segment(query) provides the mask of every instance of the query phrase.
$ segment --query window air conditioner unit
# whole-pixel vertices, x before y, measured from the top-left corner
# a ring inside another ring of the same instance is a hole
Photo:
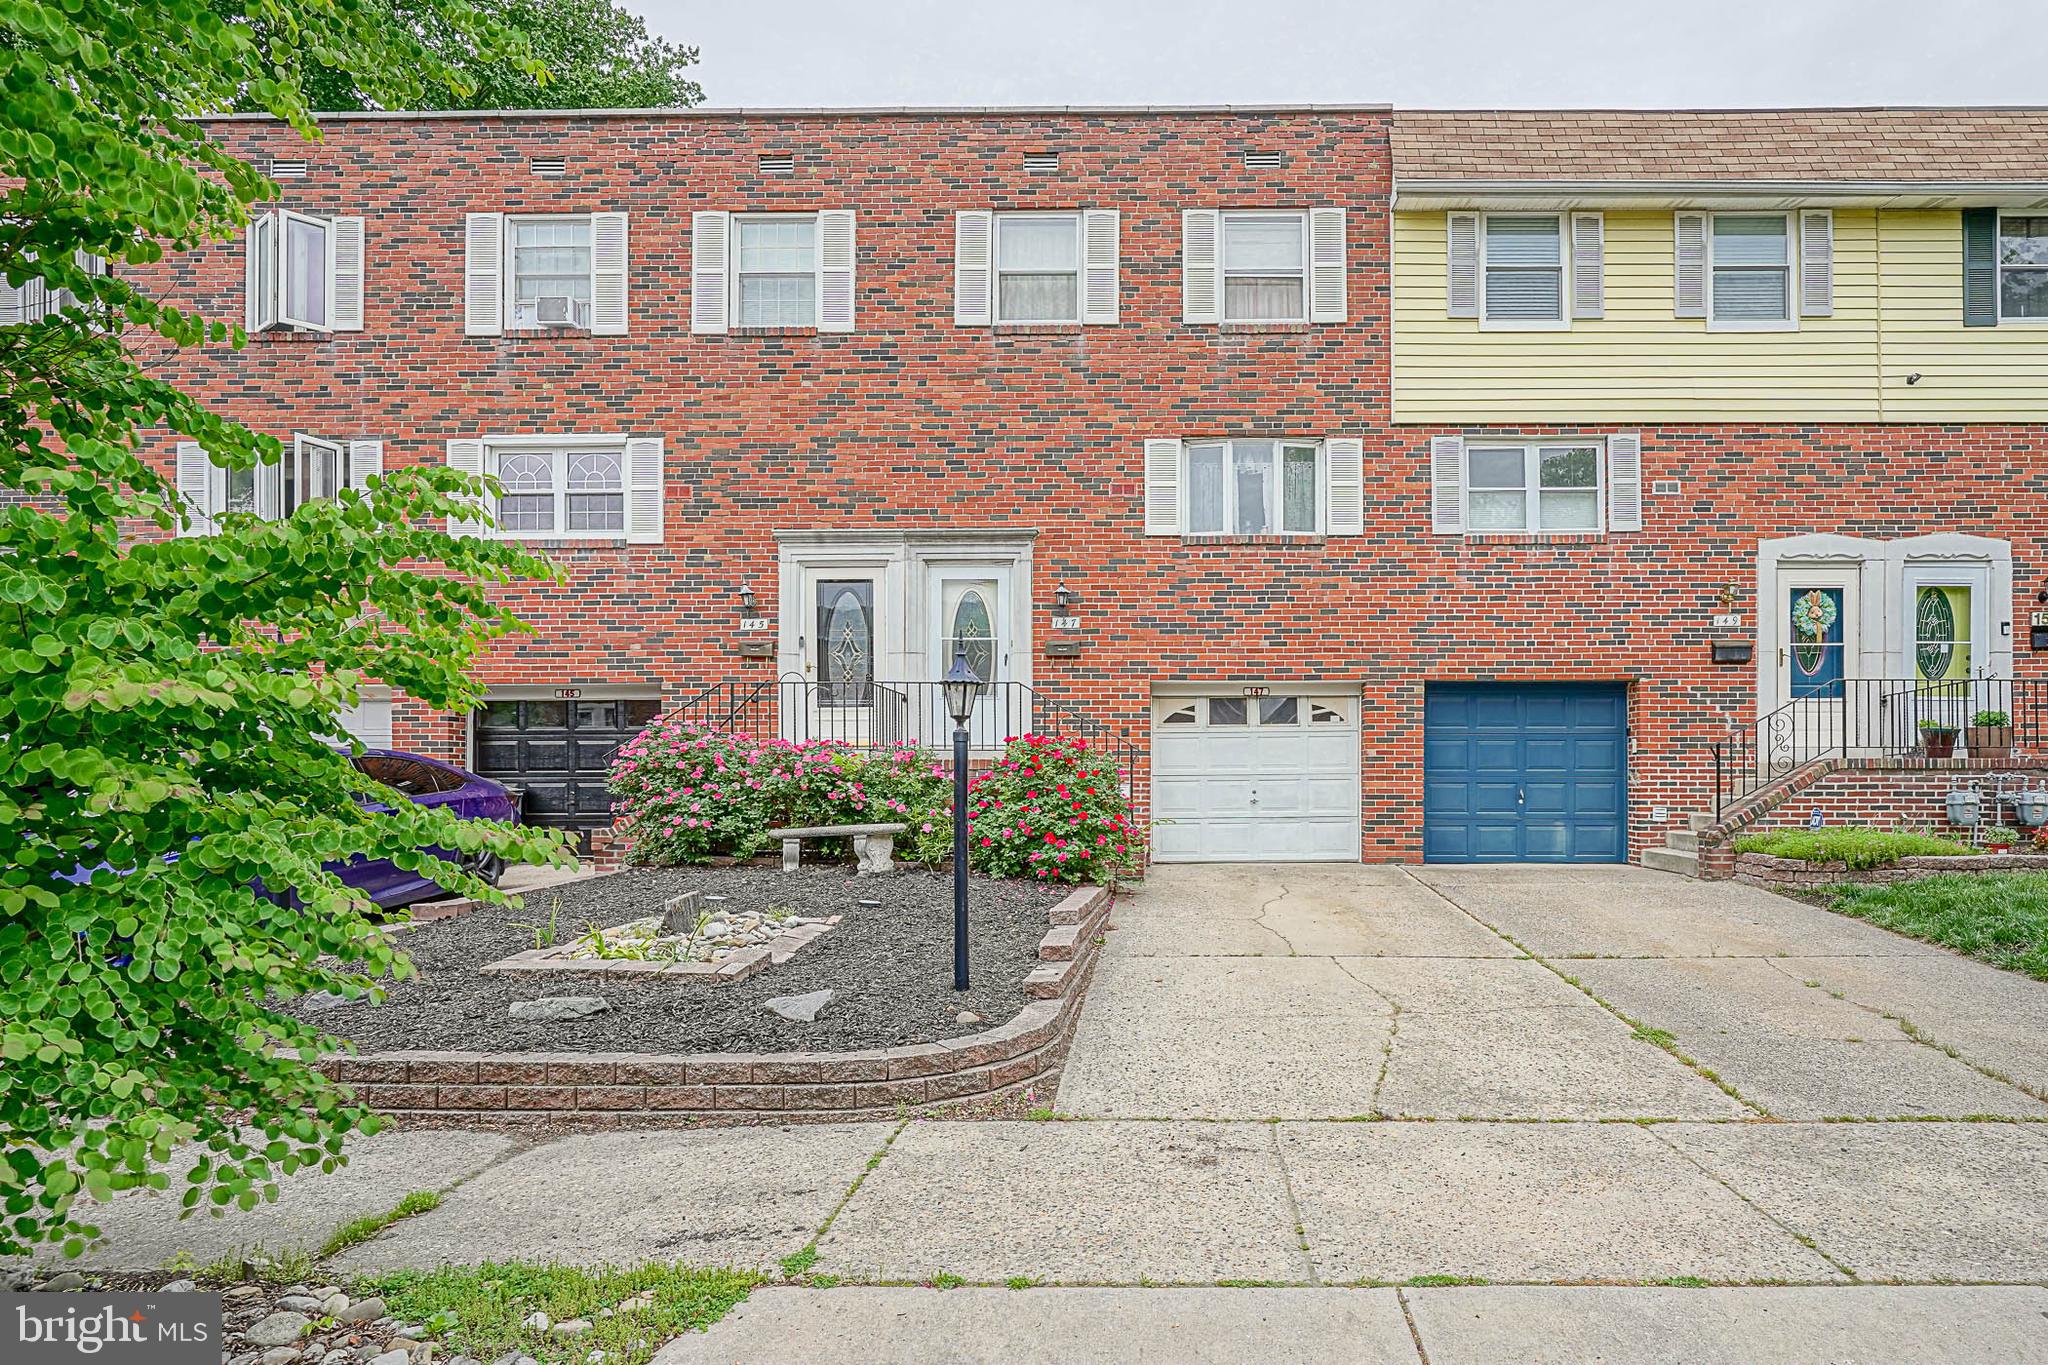
[[[535,300],[536,324],[542,327],[582,327],[587,325],[586,306],[582,301],[566,296],[541,296]]]

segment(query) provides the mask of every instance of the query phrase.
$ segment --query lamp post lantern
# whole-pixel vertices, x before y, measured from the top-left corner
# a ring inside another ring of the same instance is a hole
[[[964,992],[969,987],[968,932],[968,822],[967,809],[969,736],[968,722],[984,683],[969,664],[965,650],[960,650],[941,683],[947,707],[956,725],[953,736],[954,778],[953,815],[954,911],[954,952],[953,989]]]

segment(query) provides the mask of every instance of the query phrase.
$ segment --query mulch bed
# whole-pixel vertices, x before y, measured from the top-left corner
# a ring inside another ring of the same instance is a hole
[[[520,912],[489,908],[420,926],[397,937],[419,975],[387,986],[382,1005],[360,1002],[320,1009],[298,1000],[283,1006],[370,1053],[386,1050],[696,1052],[849,1051],[929,1042],[980,1031],[1011,1018],[1026,1002],[1021,982],[1035,966],[1048,910],[1072,888],[975,878],[969,886],[973,988],[961,994],[952,990],[952,878],[920,872],[856,879],[849,868],[727,868],[634,869],[531,893]],[[727,911],[780,907],[801,915],[840,915],[841,923],[780,966],[733,985],[569,975],[486,976],[477,968],[535,946],[535,927],[554,919],[557,941],[568,943],[593,923],[609,926],[657,912],[667,898],[692,890],[728,896]],[[565,995],[601,996],[613,1007],[607,1012],[568,1022],[515,1021],[507,1013],[511,1001]],[[766,999],[826,988],[839,993],[814,1024],[789,1022],[762,1006]],[[984,1022],[955,1022],[961,1010],[979,1014]]]

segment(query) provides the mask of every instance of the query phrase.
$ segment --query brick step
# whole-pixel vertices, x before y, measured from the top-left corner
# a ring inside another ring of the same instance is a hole
[[[1697,852],[1687,852],[1669,848],[1653,848],[1643,850],[1642,865],[1647,868],[1675,873],[1683,876],[1697,878],[1699,869]]]

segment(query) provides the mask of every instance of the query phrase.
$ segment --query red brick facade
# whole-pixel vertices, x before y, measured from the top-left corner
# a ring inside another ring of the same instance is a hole
[[[1248,113],[336,119],[310,148],[273,125],[240,120],[219,125],[234,152],[305,157],[310,174],[284,187],[288,207],[366,217],[366,328],[330,337],[272,334],[181,362],[190,385],[257,428],[384,439],[386,466],[443,459],[447,439],[489,432],[620,432],[666,439],[665,544],[561,546],[570,585],[510,594],[537,635],[503,644],[483,670],[488,683],[660,687],[671,700],[716,680],[773,678],[776,661],[738,656],[736,586],[775,600],[778,530],[967,527],[1034,532],[1032,682],[1145,741],[1155,685],[1260,683],[1362,693],[1362,848],[1368,861],[1420,858],[1423,685],[1459,679],[1630,681],[1630,849],[1663,841],[1651,809],[1668,806],[1672,825],[1712,803],[1707,741],[1756,707],[1753,669],[1709,663],[1718,592],[1731,583],[1750,633],[1758,540],[1824,530],[1877,538],[1953,530],[2012,541],[2015,601],[2032,602],[2048,508],[2048,432],[2039,427],[1656,427],[1643,430],[1644,529],[1597,538],[1465,540],[1430,533],[1427,428],[1393,426],[1389,408],[1389,114],[1356,110]],[[1365,534],[1202,545],[1143,534],[1144,439],[1195,436],[1359,436],[1365,444]],[[463,335],[463,214],[485,211],[627,211],[631,216],[630,335]],[[856,209],[858,319],[853,333],[691,334],[689,256],[692,210]],[[953,325],[953,215],[958,209],[1120,208],[1122,317],[1118,326],[994,329]],[[1181,212],[1190,207],[1304,207],[1347,207],[1348,323],[1236,329],[1182,323]],[[165,267],[167,294],[239,318],[243,256],[224,247]],[[463,718],[401,713],[398,743],[461,758]],[[1046,657],[1056,584],[1079,596],[1078,656]],[[760,175],[762,152],[794,153],[793,175]],[[1027,172],[1024,152],[1058,149],[1056,174]],[[565,176],[536,178],[533,156],[564,157]],[[1247,169],[1244,150],[1279,152],[1278,169]],[[2042,677],[2018,627],[2020,673]]]

